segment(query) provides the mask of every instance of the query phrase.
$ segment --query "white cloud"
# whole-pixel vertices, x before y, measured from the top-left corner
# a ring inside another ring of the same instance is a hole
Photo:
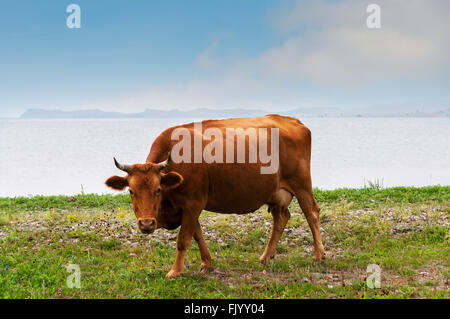
[[[213,71],[216,67],[218,63],[215,57],[216,52],[219,42],[220,41],[216,40],[212,42],[212,44],[199,54],[196,59],[196,65],[203,70],[208,71]]]
[[[268,73],[300,78],[322,83],[335,85],[340,82],[348,82],[352,84],[383,80],[390,81],[405,77],[430,77],[441,76],[448,68],[450,22],[447,16],[450,8],[450,2],[443,0],[423,1],[377,1],[381,8],[382,29],[368,29],[366,25],[366,7],[370,2],[349,0],[333,3],[321,1],[308,2],[298,1],[296,7],[274,13],[272,19],[281,31],[292,34],[281,46],[273,48],[262,54],[257,60],[259,67]]]
[[[450,0],[414,0],[406,1],[376,0],[381,8],[381,29],[368,29],[366,25],[367,13],[366,8],[372,1],[343,0],[339,2],[317,1],[296,1],[294,7],[285,7],[270,14],[270,20],[285,39],[280,45],[268,49],[253,58],[237,61],[230,67],[222,68],[215,57],[219,41],[214,42],[200,53],[194,63],[201,69],[209,72],[208,80],[195,80],[179,85],[170,84],[157,86],[134,94],[129,97],[116,98],[99,104],[123,111],[139,111],[146,107],[159,108],[188,108],[207,107],[216,108],[237,107],[275,109],[287,109],[295,107],[338,106],[336,98],[343,90],[347,94],[346,104],[361,102],[357,96],[361,88],[393,83],[400,86],[406,81],[429,84],[436,79],[443,78],[448,82],[450,47],[450,20],[447,16],[450,11]],[[401,98],[407,104],[408,96],[382,96],[382,92],[377,92],[377,102]],[[315,87],[317,91],[326,92],[326,95],[311,91],[311,87]]]

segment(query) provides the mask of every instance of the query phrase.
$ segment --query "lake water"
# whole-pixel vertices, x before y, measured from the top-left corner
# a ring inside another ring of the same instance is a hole
[[[122,174],[114,167],[113,156],[123,163],[144,162],[154,139],[165,128],[192,120],[147,120],[143,119],[121,120],[0,120],[0,197],[13,196],[61,194],[96,193],[113,193],[103,183],[111,175]],[[313,138],[312,151],[312,172],[313,186],[325,189],[331,189],[343,187],[360,187],[377,180],[385,186],[397,186],[450,185],[450,118],[305,118],[301,121],[311,129]]]

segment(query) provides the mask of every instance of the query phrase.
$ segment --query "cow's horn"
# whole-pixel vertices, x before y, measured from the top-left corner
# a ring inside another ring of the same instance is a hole
[[[115,166],[119,169],[128,173],[129,173],[130,169],[130,166],[128,165],[121,164],[117,161],[115,157],[114,158]]]
[[[169,151],[168,157],[165,161],[158,163],[157,166],[160,171],[166,167],[170,164],[171,156],[170,157],[170,153]]]

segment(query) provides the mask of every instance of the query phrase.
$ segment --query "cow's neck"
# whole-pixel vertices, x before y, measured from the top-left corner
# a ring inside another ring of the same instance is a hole
[[[157,222],[160,227],[171,230],[176,228],[180,226],[181,224],[181,213],[180,209],[175,206],[174,203],[169,200],[163,200],[160,207],[160,211],[158,215]]]

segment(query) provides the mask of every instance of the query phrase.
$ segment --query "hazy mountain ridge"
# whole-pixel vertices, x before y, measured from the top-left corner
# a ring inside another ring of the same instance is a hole
[[[132,113],[108,112],[96,109],[67,111],[61,110],[29,109],[20,116],[21,119],[54,119],[58,118],[63,119],[111,119],[154,118],[190,118],[194,119],[207,118],[219,118],[248,117],[261,116],[266,114],[275,113],[285,115],[308,117],[450,117],[450,109],[428,112],[418,110],[414,111],[398,110],[393,109],[391,112],[385,110],[377,111],[372,108],[348,110],[345,111],[338,108],[301,108],[285,111],[272,110],[272,111],[249,109],[218,109],[198,108],[184,111],[177,109],[163,110],[151,109],[147,109],[143,112]]]
[[[300,114],[318,116],[326,116],[328,111],[337,111],[338,109],[327,108],[315,109],[301,109],[289,111],[280,111],[282,112],[250,109],[217,109],[200,108],[184,111],[176,109],[165,110],[147,109],[143,112],[131,113],[111,112],[107,112],[96,109],[94,110],[83,110],[69,111],[57,110],[29,109],[19,117],[24,119],[31,118],[220,118],[243,117],[248,117],[261,116],[266,114],[275,113],[290,115],[296,115]]]

